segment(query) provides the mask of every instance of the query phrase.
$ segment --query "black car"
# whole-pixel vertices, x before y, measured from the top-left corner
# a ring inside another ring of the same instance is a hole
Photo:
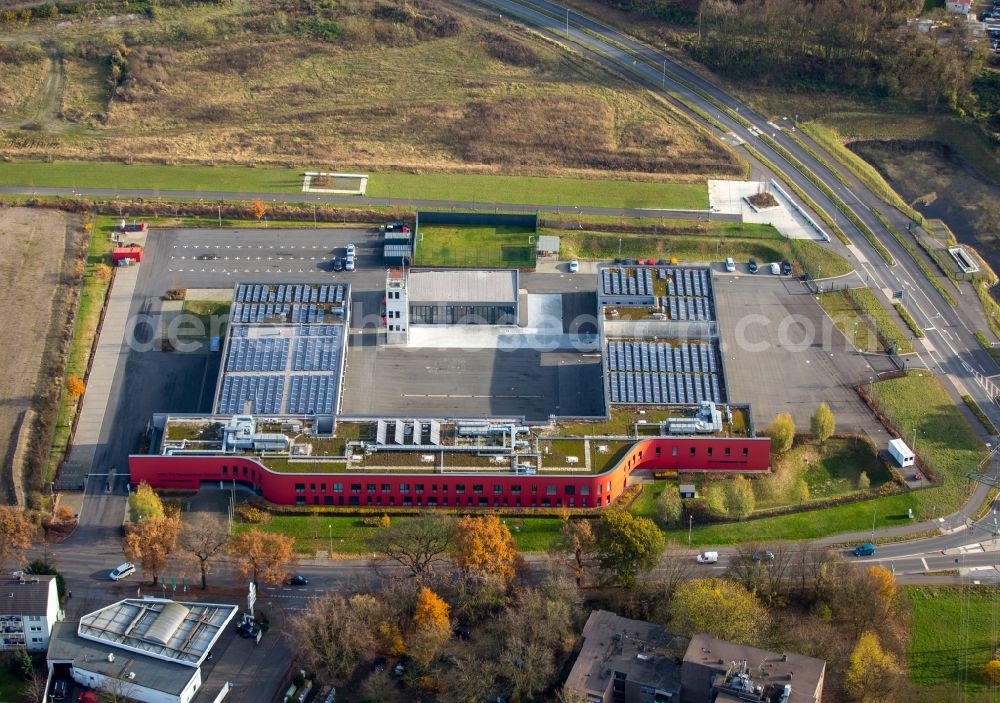
[[[307,577],[300,575],[294,575],[288,580],[289,585],[296,586],[303,586],[308,584],[309,582]]]
[[[371,666],[371,671],[376,672],[380,672],[385,670],[387,665],[387,657],[381,656],[376,658],[373,662]]]
[[[781,265],[781,270],[783,275],[790,275],[792,272],[792,264],[788,260],[784,260]]]
[[[344,264],[343,260],[339,257],[334,257],[332,266],[334,271],[339,272],[344,270]]]
[[[469,640],[471,636],[471,631],[468,627],[459,625],[455,627],[453,631],[455,636],[461,639],[465,640]]]
[[[758,265],[755,259],[750,258],[748,263],[749,273],[753,274],[757,273],[758,269]]]

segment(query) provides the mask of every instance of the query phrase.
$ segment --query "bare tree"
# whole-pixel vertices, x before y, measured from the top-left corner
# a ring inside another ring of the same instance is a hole
[[[337,593],[329,593],[310,601],[303,612],[291,620],[290,635],[298,649],[298,653],[305,663],[326,679],[346,678],[358,663],[376,652],[379,645],[378,631],[369,620],[374,618],[373,612],[378,606],[371,596],[354,596],[349,599]]]
[[[371,543],[374,550],[405,567],[411,576],[419,581],[429,574],[433,574],[435,564],[445,560],[450,547],[455,522],[444,517],[434,516],[424,516],[416,520],[398,520],[389,527],[381,530],[372,538]]]
[[[21,690],[22,699],[27,703],[43,703],[47,682],[47,678],[38,669],[33,669],[30,675],[25,682]]]
[[[438,698],[439,703],[478,703],[482,701],[491,700],[497,674],[497,664],[493,661],[474,657],[461,661],[443,678],[446,683],[446,689]]]
[[[225,552],[229,542],[229,536],[225,524],[218,518],[213,515],[205,514],[186,523],[182,526],[178,541],[178,545],[184,556],[196,563],[200,573],[202,590],[207,589],[207,575],[211,569],[211,561]]]

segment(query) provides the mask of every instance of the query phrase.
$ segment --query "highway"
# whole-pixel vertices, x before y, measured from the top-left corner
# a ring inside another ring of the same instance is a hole
[[[918,364],[936,371],[951,383],[954,400],[961,406],[960,395],[971,395],[995,425],[1000,426],[1000,409],[993,400],[1000,392],[991,380],[1000,370],[973,335],[977,327],[972,310],[980,305],[977,299],[953,309],[934,288],[905,249],[885,230],[869,209],[876,205],[901,232],[910,220],[885,203],[847,172],[852,188],[845,187],[825,165],[799,146],[783,129],[698,74],[691,71],[668,56],[588,16],[544,0],[476,0],[505,19],[517,21],[620,73],[623,77],[663,96],[706,128],[717,133],[698,111],[725,125],[731,137],[753,144],[753,148],[784,171],[787,178],[775,173],[777,179],[792,182],[828,213],[838,213],[837,205],[820,189],[753,132],[765,133],[815,175],[845,202],[852,212],[873,231],[892,256],[896,265],[886,263],[857,227],[841,215],[836,220],[852,242],[851,250],[858,262],[857,267],[887,309],[891,292],[903,290],[907,306],[926,337],[916,341]],[[980,485],[964,510],[975,511],[987,496],[987,487]],[[836,160],[801,133],[812,149],[832,165]],[[751,131],[719,106],[735,112],[753,126]],[[747,153],[747,157],[761,169],[770,171]],[[989,467],[990,476],[997,476],[996,462]]]

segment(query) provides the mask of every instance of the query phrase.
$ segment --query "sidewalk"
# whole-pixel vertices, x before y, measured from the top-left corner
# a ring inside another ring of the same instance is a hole
[[[111,289],[107,310],[97,343],[94,359],[82,405],[78,424],[69,455],[60,468],[59,475],[59,487],[65,489],[83,488],[87,476],[92,469],[114,381],[118,374],[120,365],[123,370],[129,350],[125,340],[129,329],[129,313],[141,266],[118,267]],[[97,472],[102,473],[109,467],[101,467]]]

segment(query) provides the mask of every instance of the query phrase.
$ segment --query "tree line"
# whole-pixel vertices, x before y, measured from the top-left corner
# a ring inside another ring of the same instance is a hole
[[[907,25],[907,19],[918,15],[923,5],[917,0],[819,0],[807,3],[795,0],[749,0],[740,3],[727,0],[703,0],[698,15],[698,38],[692,49],[697,58],[726,76],[767,84],[804,84],[854,90],[877,95],[896,96],[924,103],[931,110],[942,104],[955,111],[972,104],[972,83],[981,70],[986,56],[985,46],[971,40],[963,17],[942,17],[940,21],[948,25],[945,31],[923,32]]]

